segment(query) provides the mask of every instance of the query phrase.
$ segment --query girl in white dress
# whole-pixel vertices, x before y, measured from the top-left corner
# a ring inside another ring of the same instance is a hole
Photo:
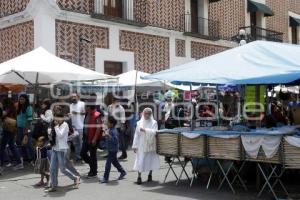
[[[142,117],[140,121],[138,121],[134,137],[133,144],[133,149],[136,154],[136,158],[134,166],[134,171],[138,171],[138,175],[137,184],[142,184],[142,180],[141,175],[142,172],[149,172],[148,178],[148,182],[152,182],[152,171],[160,169],[160,162],[158,154],[156,152],[156,134],[158,127],[157,123],[153,117],[152,110],[149,108],[145,108],[142,114]]]

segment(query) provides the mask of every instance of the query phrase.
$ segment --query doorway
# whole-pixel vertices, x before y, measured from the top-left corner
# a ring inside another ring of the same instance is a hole
[[[121,62],[105,61],[104,64],[104,73],[109,75],[116,76],[123,73],[123,63]]]

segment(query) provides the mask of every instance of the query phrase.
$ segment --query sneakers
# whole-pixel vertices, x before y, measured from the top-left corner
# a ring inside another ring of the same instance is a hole
[[[124,160],[127,159],[127,155],[126,154],[122,154],[118,159],[120,160]]]
[[[8,168],[12,166],[12,163],[8,162],[10,163],[6,164],[5,168],[6,167]]]
[[[52,192],[56,192],[57,190],[57,188],[55,187],[50,187],[50,188],[45,190],[45,192],[52,193]]]
[[[100,179],[99,177],[99,182],[103,184],[106,183],[108,183],[108,180],[103,177],[101,177]]]
[[[41,181],[37,183],[33,186],[36,187],[41,187],[45,186],[45,183],[42,181]]]
[[[124,178],[127,174],[128,173],[125,172],[121,173],[118,179],[119,180],[123,180]]]
[[[20,170],[25,168],[24,167],[22,163],[18,164],[12,169],[16,171],[16,170]]]
[[[79,176],[75,178],[77,179],[74,180],[74,186],[72,187],[78,189],[79,187],[80,181],[80,177]]]
[[[77,164],[84,164],[84,161],[81,159],[76,159],[75,162]]]
[[[97,174],[87,173],[89,174],[85,177],[88,179],[92,179],[97,177]]]

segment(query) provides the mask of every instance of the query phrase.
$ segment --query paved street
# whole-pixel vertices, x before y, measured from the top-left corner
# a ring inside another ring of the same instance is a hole
[[[186,182],[182,182],[179,186],[175,186],[174,177],[170,176],[167,184],[162,184],[167,167],[164,163],[161,170],[153,174],[154,183],[146,183],[141,186],[134,184],[136,177],[136,173],[131,170],[132,168],[134,158],[134,154],[130,152],[128,161],[122,163],[128,171],[128,175],[126,179],[121,181],[115,181],[118,175],[114,168],[111,175],[111,182],[108,184],[99,184],[97,179],[90,180],[82,179],[82,183],[78,190],[73,190],[70,185],[72,182],[63,176],[59,176],[59,183],[60,187],[58,192],[49,194],[45,193],[43,189],[37,189],[33,187],[33,184],[37,182],[39,177],[38,175],[32,173],[32,169],[27,166],[26,170],[15,172],[7,172],[2,176],[0,178],[0,188],[1,200],[21,199],[22,200],[37,200],[54,197],[58,199],[83,199],[87,200],[102,199],[110,200],[121,199],[127,200],[144,198],[142,200],[169,200],[174,199],[178,200],[185,199],[192,199],[211,200],[216,199],[229,200],[236,199],[247,200],[256,199],[254,193],[252,195],[239,191],[238,195],[234,195],[226,188],[220,192],[216,191],[215,187],[209,190],[205,190],[205,185],[198,182],[191,189]],[[87,171],[87,165],[76,166],[80,173],[85,174]],[[99,162],[99,170],[103,173],[105,161],[101,160]],[[144,174],[144,181],[147,177],[147,174]],[[175,170],[179,171],[179,167]],[[265,200],[269,198],[261,198]]]

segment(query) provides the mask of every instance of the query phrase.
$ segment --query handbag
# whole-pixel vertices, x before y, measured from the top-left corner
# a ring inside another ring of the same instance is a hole
[[[5,117],[5,118],[3,122],[3,130],[11,133],[15,133],[17,129],[17,123],[16,119],[9,117]]]

